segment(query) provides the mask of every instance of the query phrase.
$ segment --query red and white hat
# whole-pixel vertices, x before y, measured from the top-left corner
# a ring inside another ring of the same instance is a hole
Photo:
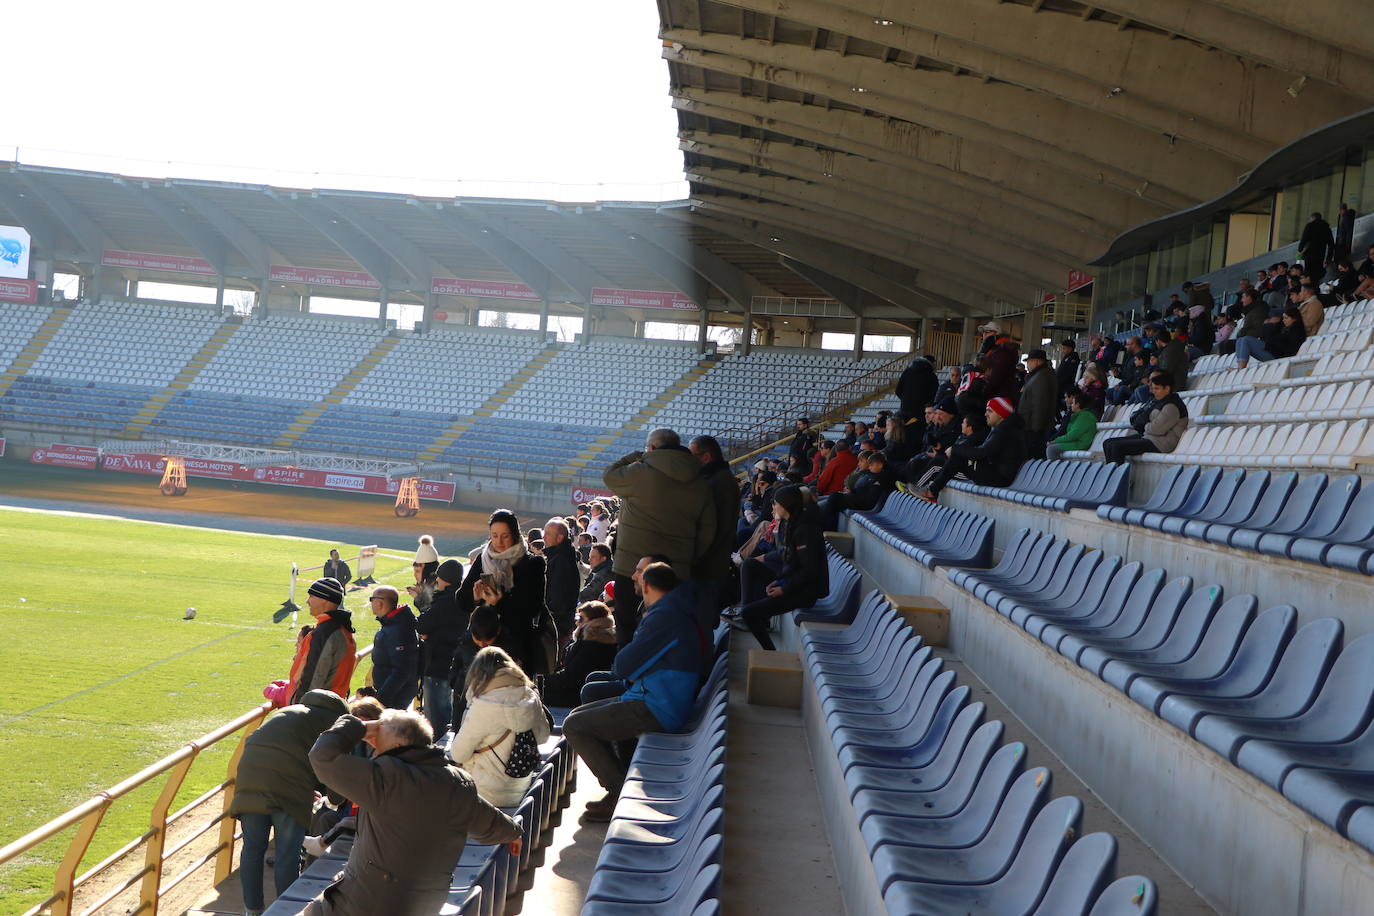
[[[988,408],[1001,418],[1005,419],[1014,412],[1014,406],[1007,398],[1003,397],[992,398],[988,403]]]

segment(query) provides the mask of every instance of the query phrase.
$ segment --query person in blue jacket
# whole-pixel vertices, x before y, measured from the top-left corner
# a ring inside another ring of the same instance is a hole
[[[580,705],[569,714],[562,727],[565,737],[606,791],[606,796],[587,805],[586,821],[610,821],[626,772],[626,762],[617,756],[614,744],[648,732],[677,731],[685,726],[695,702],[705,655],[703,641],[696,619],[696,593],[689,585],[681,586],[670,564],[659,562],[648,565],[641,574],[645,613],[631,642],[621,648],[615,658],[611,674],[627,686],[619,696]]]
[[[408,606],[399,605],[399,591],[392,586],[382,585],[374,589],[369,599],[371,610],[380,625],[373,642],[373,684],[379,701],[387,708],[407,709],[419,691],[419,660],[420,652],[415,615]]]

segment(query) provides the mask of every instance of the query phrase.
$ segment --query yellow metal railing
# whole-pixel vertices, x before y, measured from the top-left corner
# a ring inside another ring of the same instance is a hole
[[[228,813],[234,796],[235,776],[247,740],[273,708],[266,702],[190,743],[56,818],[0,848],[0,866],[13,861],[35,847],[73,827],[77,828],[54,875],[53,894],[22,914],[28,916],[51,912],[52,916],[90,916],[136,885],[140,886],[138,907],[123,910],[130,916],[146,913],[155,916],[162,898],[210,862],[215,864],[214,881],[217,885],[232,874],[236,822]],[[150,812],[149,829],[82,874],[76,874],[108,810],[118,800],[165,775],[166,779]],[[199,753],[237,734],[238,743],[228,763],[226,779],[172,814],[168,813]],[[79,913],[74,909],[74,896],[80,888],[107,872],[141,845],[146,845],[143,866],[125,877]],[[166,862],[205,834],[218,827],[218,843],[168,880],[163,879]],[[169,828],[219,797],[223,798],[219,814],[169,848],[167,840]],[[360,661],[371,653],[370,645],[356,653]]]

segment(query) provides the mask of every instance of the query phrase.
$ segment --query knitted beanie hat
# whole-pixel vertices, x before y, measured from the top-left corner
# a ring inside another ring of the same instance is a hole
[[[453,585],[460,583],[463,578],[463,568],[459,561],[455,559],[450,559],[443,562],[438,568],[436,572],[436,577]]]
[[[439,558],[431,535],[422,535],[419,539],[419,546],[416,552],[414,560],[414,564],[422,564],[437,563]]]
[[[990,409],[1000,417],[1004,419],[1014,412],[1014,408],[1011,402],[1005,397],[992,398],[988,403],[988,408]]]
[[[343,588],[339,581],[331,577],[326,577],[315,580],[309,587],[308,594],[341,605],[344,597]]]

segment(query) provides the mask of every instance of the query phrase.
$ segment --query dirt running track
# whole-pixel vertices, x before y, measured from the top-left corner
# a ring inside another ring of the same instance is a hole
[[[347,546],[376,544],[401,554],[414,551],[419,534],[431,533],[442,556],[464,555],[486,535],[486,520],[492,508],[475,508],[425,501],[416,518],[396,518],[391,497],[344,494],[191,477],[189,492],[181,497],[165,497],[157,490],[157,477],[102,471],[69,469],[30,464],[12,460],[0,460],[0,505],[106,514],[138,519],[221,529],[331,540]],[[526,528],[542,523],[544,519],[520,519]]]

